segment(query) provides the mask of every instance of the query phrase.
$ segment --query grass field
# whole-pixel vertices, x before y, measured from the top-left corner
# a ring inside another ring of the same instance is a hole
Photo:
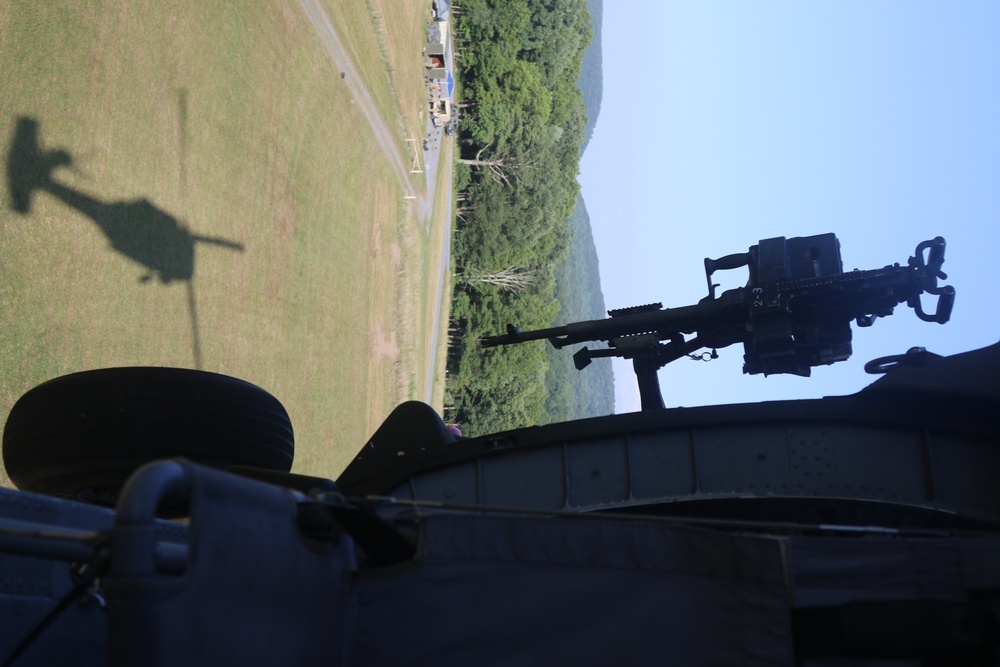
[[[63,4],[16,0],[0,3],[0,146],[8,175],[0,219],[0,419],[22,392],[47,378],[89,368],[130,365],[198,367],[247,379],[269,390],[286,405],[296,430],[297,472],[335,477],[395,403],[424,396],[429,376],[439,376],[429,361],[446,201],[436,204],[430,231],[409,202],[298,2],[217,3],[91,0]],[[421,50],[431,3],[412,0],[325,0],[326,10],[405,156],[411,150],[405,139],[424,133]],[[410,180],[419,193],[426,187],[422,173]]]

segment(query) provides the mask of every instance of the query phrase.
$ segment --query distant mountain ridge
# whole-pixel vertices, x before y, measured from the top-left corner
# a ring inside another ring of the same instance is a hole
[[[603,91],[603,82],[601,29],[603,13],[603,0],[588,0],[588,6],[594,26],[594,30],[592,40],[583,57],[581,72],[578,84],[582,92],[587,114],[587,122],[585,126],[585,137],[581,149],[581,156],[585,150],[596,126],[600,110]]]
[[[596,359],[583,371],[576,370],[572,357],[581,344],[559,350],[547,345],[549,367],[546,377],[547,398],[545,407],[549,422],[614,414],[614,377],[610,359]],[[607,316],[604,299],[601,288],[597,254],[588,214],[582,197],[578,197],[577,205],[569,222],[573,234],[567,256],[556,268],[556,294],[560,307],[556,320],[557,325],[584,320],[601,319]]]
[[[555,295],[561,306],[555,324],[607,317],[600,279],[597,253],[589,217],[583,197],[578,195],[575,209],[569,221],[572,235],[567,254],[556,268],[556,284]],[[556,351],[550,345],[547,349],[549,369],[546,375],[546,417],[552,422],[610,414],[614,412],[614,379],[610,359],[597,359],[583,372],[575,370],[571,354],[581,346]],[[587,116],[581,154],[586,147],[597,123],[600,110],[603,87],[601,32],[603,0],[587,0],[594,28],[592,41],[584,53],[579,81]]]

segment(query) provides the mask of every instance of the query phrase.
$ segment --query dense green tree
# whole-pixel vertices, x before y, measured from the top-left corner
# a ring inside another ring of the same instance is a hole
[[[549,327],[561,313],[557,297],[558,267],[564,266],[573,233],[569,220],[577,204],[579,186],[576,179],[587,118],[579,86],[582,57],[594,33],[586,0],[462,0],[454,28],[461,55],[458,74],[463,114],[459,132],[463,200],[452,246],[456,273],[446,395],[446,418],[465,426],[469,433],[535,424],[551,418],[546,411],[572,416],[582,410],[580,403],[594,403],[588,396],[572,398],[572,379],[563,370],[553,375],[544,342],[483,350],[479,338],[501,332],[511,323],[527,329]],[[505,270],[532,277],[513,288],[502,279],[484,280],[483,276],[502,276]]]

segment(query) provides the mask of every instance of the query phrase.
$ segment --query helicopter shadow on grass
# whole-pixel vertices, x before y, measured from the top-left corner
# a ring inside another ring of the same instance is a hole
[[[104,201],[92,195],[69,186],[53,177],[59,168],[73,169],[73,156],[65,149],[42,149],[39,140],[39,122],[33,118],[19,117],[16,123],[7,161],[7,177],[11,208],[22,216],[31,212],[33,198],[40,192],[47,193],[91,219],[106,237],[112,248],[145,269],[139,280],[145,283],[157,280],[164,285],[177,281],[185,281],[192,327],[194,359],[197,368],[201,367],[201,349],[194,289],[195,246],[202,244],[243,252],[244,245],[227,239],[193,234],[182,222],[144,198],[131,201]]]

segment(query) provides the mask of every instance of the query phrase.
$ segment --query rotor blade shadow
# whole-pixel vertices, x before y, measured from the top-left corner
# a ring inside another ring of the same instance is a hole
[[[7,180],[11,208],[23,216],[31,212],[33,199],[39,191],[46,193],[87,217],[99,228],[115,251],[144,267],[145,272],[138,280],[146,282],[156,279],[163,284],[179,281],[188,282],[188,302],[194,337],[194,352],[197,365],[201,366],[201,351],[193,285],[195,269],[195,247],[198,243],[240,252],[246,250],[243,244],[226,238],[194,234],[184,223],[144,198],[127,201],[106,201],[62,182],[53,176],[59,168],[73,168],[73,156],[65,149],[42,149],[39,139],[39,122],[33,118],[18,117],[7,159]]]

